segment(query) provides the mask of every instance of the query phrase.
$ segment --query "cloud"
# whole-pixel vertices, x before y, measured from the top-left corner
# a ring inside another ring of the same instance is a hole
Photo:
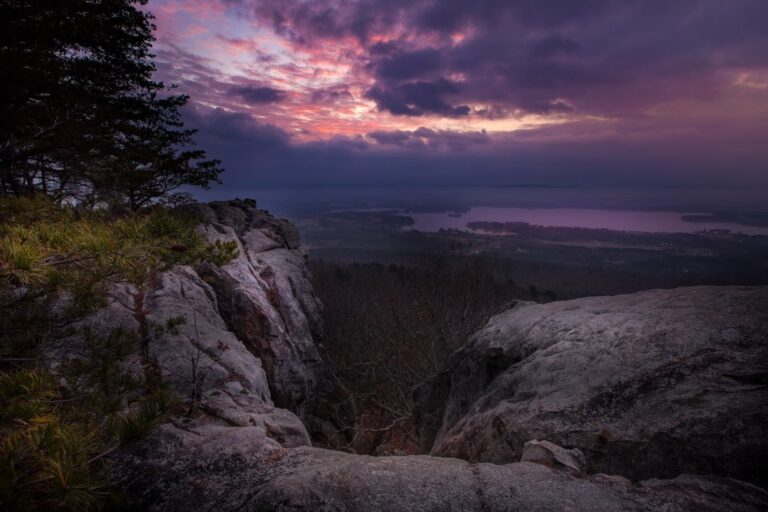
[[[486,131],[472,132],[462,132],[447,130],[434,130],[424,127],[411,131],[396,130],[392,131],[375,131],[367,134],[368,138],[383,146],[397,146],[403,148],[419,149],[423,148],[444,149],[461,152],[470,147],[482,144],[488,144],[491,140]]]
[[[410,52],[401,52],[395,55],[388,56],[376,62],[374,66],[374,73],[377,78],[384,80],[411,80],[423,76],[428,76],[440,70],[441,66],[441,53],[435,49],[427,49]]]
[[[552,34],[537,41],[531,48],[531,54],[535,57],[548,58],[576,53],[580,49],[581,45],[575,41],[556,34]]]
[[[213,157],[221,159],[225,168],[224,186],[230,188],[280,186],[374,186],[389,185],[412,186],[491,185],[527,182],[552,184],[616,186],[627,185],[679,186],[694,183],[698,186],[717,186],[726,177],[730,186],[768,186],[768,176],[763,172],[768,158],[768,146],[765,135],[758,134],[747,144],[748,132],[758,127],[746,127],[728,133],[725,142],[730,148],[726,151],[715,143],[724,136],[722,132],[703,135],[684,133],[685,125],[661,128],[648,118],[634,137],[628,137],[620,123],[609,128],[598,121],[585,121],[567,129],[559,125],[511,134],[490,134],[486,132],[462,132],[425,128],[371,132],[364,137],[343,137],[303,142],[278,127],[259,122],[249,115],[199,107],[190,107],[185,110],[186,125],[200,130],[196,141]]]
[[[768,158],[768,32],[768,2],[761,0],[641,0],[314,0],[222,0],[221,19],[205,21],[210,41],[188,33],[189,41],[159,38],[158,75],[192,97],[198,108],[188,121],[201,129],[197,139],[230,170],[223,179],[237,183],[308,184],[458,183],[475,180],[486,184],[546,180],[598,183],[677,183],[681,182],[766,183]]]
[[[427,114],[437,114],[446,117],[459,117],[469,115],[470,108],[466,105],[452,106],[443,97],[459,92],[457,86],[445,79],[441,78],[431,82],[422,81],[408,82],[392,86],[381,84],[374,86],[366,93],[366,97],[375,101],[379,109],[388,111],[394,115],[415,116],[421,116]]]
[[[274,125],[259,123],[246,113],[230,112],[218,108],[210,109],[192,106],[186,106],[183,112],[185,124],[190,127],[199,131],[197,140],[217,157],[225,159],[227,153],[235,153],[245,149],[249,155],[270,154],[283,151],[291,144],[291,136],[282,129]],[[218,148],[227,148],[224,152]]]
[[[400,115],[436,114],[451,117],[466,115],[462,106],[481,102],[502,105],[509,111],[548,112],[565,103],[574,111],[591,115],[634,115],[658,103],[687,96],[692,88],[700,94],[720,93],[729,86],[726,71],[737,67],[768,66],[768,44],[763,21],[768,18],[768,3],[761,0],[742,0],[726,3],[715,0],[643,1],[593,0],[553,0],[546,2],[534,0],[340,0],[306,0],[299,2],[275,0],[243,0],[239,2],[257,22],[267,22],[287,38],[310,46],[324,41],[356,37],[363,52],[359,69],[367,70],[376,81],[367,94],[384,110]],[[425,106],[420,89],[455,75],[464,77],[453,106],[441,100],[432,106]],[[417,96],[418,102],[408,102],[411,96]]]
[[[382,145],[389,145],[402,146],[411,140],[412,132],[398,130],[396,131],[379,131],[368,133],[367,136]]]
[[[235,86],[230,89],[231,93],[241,97],[245,101],[250,104],[262,104],[275,103],[283,100],[285,96],[285,92],[281,90],[270,87],[262,86]]]
[[[333,87],[322,89],[316,89],[311,92],[311,101],[317,103],[330,104],[334,104],[340,101],[354,98],[346,86],[340,86],[338,87]]]

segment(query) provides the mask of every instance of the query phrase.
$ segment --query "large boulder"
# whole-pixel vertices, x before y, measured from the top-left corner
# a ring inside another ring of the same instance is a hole
[[[153,433],[140,450],[131,455],[123,454],[115,461],[115,469],[121,476],[131,505],[145,506],[148,511],[196,511],[284,512],[291,511],[387,512],[432,511],[436,512],[555,511],[577,510],[581,511],[756,512],[768,507],[768,493],[756,486],[722,478],[683,475],[671,480],[655,480],[633,483],[624,478],[599,474],[578,478],[545,465],[527,462],[498,465],[486,463],[473,464],[459,459],[426,456],[372,457],[306,447],[285,450],[269,439],[260,427],[212,427],[190,423],[183,425],[165,425]]]
[[[768,484],[768,287],[693,287],[541,304],[521,303],[494,318],[453,356],[444,373],[418,391],[417,419],[420,436],[433,455],[499,463],[519,460],[527,440],[544,440],[580,450],[586,457],[587,473],[600,472],[623,475],[632,479],[669,478],[684,473],[703,473],[734,477],[764,485]]]

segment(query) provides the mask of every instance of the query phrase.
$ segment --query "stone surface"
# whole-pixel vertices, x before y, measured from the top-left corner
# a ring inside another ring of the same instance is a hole
[[[123,364],[139,381],[158,376],[171,387],[185,404],[208,423],[241,427],[258,427],[268,437],[287,447],[311,444],[308,426],[322,444],[332,445],[344,441],[332,438],[338,431],[329,400],[346,401],[337,380],[318,353],[314,340],[321,334],[321,305],[314,295],[307,274],[304,255],[298,248],[298,234],[290,224],[256,208],[254,202],[237,200],[186,206],[187,212],[203,220],[199,228],[209,241],[232,241],[237,247],[238,255],[222,267],[204,263],[197,268],[178,266],[156,276],[141,288],[116,283],[109,292],[107,305],[76,326],[74,335],[55,341],[46,349],[53,362],[84,356],[83,326],[103,337],[118,326],[138,334],[139,344]],[[138,396],[125,398],[127,408]]]
[[[268,382],[271,398],[276,406],[295,412],[317,440],[328,445],[340,444],[342,440],[332,438],[339,429],[331,420],[337,413],[336,405],[349,402],[333,372],[319,354],[315,341],[322,333],[321,306],[312,289],[296,229],[287,221],[274,218],[266,212],[241,201],[229,201],[193,205],[194,211],[208,221],[201,228],[209,241],[236,242],[239,255],[232,261],[220,267],[208,264],[196,270],[214,293],[218,311],[226,326],[240,342],[241,346],[260,360]],[[341,408],[341,414],[352,414]]]
[[[149,511],[240,511],[244,512],[309,511],[381,512],[415,511],[568,511],[716,511],[743,512],[764,510],[768,503],[768,494],[756,486],[726,479],[683,475],[671,480],[654,480],[635,484],[626,479],[601,475],[579,478],[543,465],[526,462],[498,465],[485,463],[473,464],[457,459],[430,456],[372,457],[306,447],[285,450],[269,439],[259,427],[206,427],[190,423],[186,425],[167,425],[152,434],[141,450],[118,460],[115,469],[124,476],[124,484],[133,500],[146,506]]]
[[[485,463],[473,464],[457,459],[424,456],[384,457],[358,456],[314,449],[301,448],[290,452],[277,463],[276,473],[242,509],[253,511],[278,511],[327,510],[352,512],[441,511],[602,511],[715,511],[760,510],[768,505],[768,494],[761,488],[725,479],[696,477],[685,475],[673,480],[660,480],[636,484],[598,477],[580,479],[542,465],[525,462],[499,465]]]
[[[548,441],[542,441],[532,440],[525,443],[521,457],[521,462],[531,462],[545,465],[557,469],[565,471],[574,476],[582,476],[584,472],[585,460],[583,453],[578,449],[574,449],[568,450]]]
[[[565,447],[581,449],[587,460],[587,472],[614,473],[634,479],[675,476],[682,473],[713,473],[767,485],[768,474],[768,287],[696,287],[653,291],[610,297],[596,297],[538,305],[523,303],[495,317],[453,357],[445,372],[418,392],[419,406],[417,410],[420,435],[434,455],[457,457],[473,461],[506,462],[519,460],[525,442],[534,439],[551,441]]]

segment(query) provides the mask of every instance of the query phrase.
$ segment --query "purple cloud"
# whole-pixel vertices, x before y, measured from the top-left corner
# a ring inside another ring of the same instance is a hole
[[[652,104],[688,96],[692,87],[703,93],[716,92],[729,84],[723,82],[723,70],[767,65],[768,43],[764,22],[768,17],[768,3],[761,0],[718,1],[714,0],[628,0],[555,0],[544,2],[533,0],[412,0],[354,0],[318,1],[242,0],[255,19],[268,20],[282,33],[307,44],[324,39],[358,38],[365,51],[365,68],[371,71],[377,82],[368,94],[383,109],[399,115],[437,114],[452,117],[466,115],[467,109],[452,106],[484,101],[505,106],[509,112],[517,110],[533,112],[564,111],[555,105],[566,104],[579,113],[602,115],[635,115]],[[452,105],[441,99],[433,105],[426,105],[422,94],[431,87],[441,97],[445,94],[438,81],[452,75],[464,76]],[[372,35],[383,33],[395,38],[385,42],[372,39]],[[465,37],[457,44],[450,36],[461,31]]]
[[[456,85],[445,79],[440,78],[433,82],[420,81],[400,83],[394,86],[379,85],[375,86],[368,91],[366,96],[376,102],[380,110],[386,110],[396,115],[417,116],[428,114],[436,114],[446,117],[459,117],[469,115],[470,108],[465,105],[454,106],[445,101],[445,96],[457,94],[459,90]]]
[[[158,53],[160,77],[178,85],[201,105],[218,105],[222,111],[200,109],[194,120],[200,128],[201,143],[230,168],[229,179],[246,180],[255,173],[259,180],[289,183],[338,183],[340,179],[369,185],[391,181],[457,183],[470,178],[479,183],[573,181],[600,183],[677,183],[688,181],[768,184],[768,30],[768,2],[761,0],[549,0],[221,0],[254,26],[253,38],[243,37],[241,48],[261,48],[236,54],[246,72],[225,74],[234,67],[210,65],[187,47],[164,46]],[[268,34],[267,43],[259,47],[258,34]]]
[[[231,93],[240,97],[246,102],[250,104],[262,104],[275,103],[283,100],[285,96],[284,91],[266,86],[235,86],[230,89]]]

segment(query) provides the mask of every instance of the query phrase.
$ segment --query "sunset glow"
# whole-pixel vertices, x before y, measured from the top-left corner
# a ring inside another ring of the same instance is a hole
[[[768,144],[768,39],[763,21],[768,15],[765,2],[741,0],[727,7],[718,2],[584,2],[473,2],[472,7],[455,1],[420,0],[415,2],[362,0],[306,1],[264,0],[152,0],[148,8],[156,15],[158,76],[191,96],[190,121],[201,130],[201,140],[245,182],[267,159],[278,169],[295,171],[295,152],[320,151],[328,161],[313,160],[313,177],[327,176],[330,183],[337,160],[384,159],[416,153],[417,158],[444,157],[450,152],[472,153],[500,168],[495,178],[516,181],[509,169],[529,168],[541,158],[550,169],[554,143],[559,163],[598,161],[600,179],[619,181],[633,178],[610,168],[621,163],[610,155],[616,142],[624,146],[624,155],[639,155],[635,165],[660,172],[658,166],[677,165],[679,173],[714,183],[726,178],[736,184],[767,184],[764,171]],[[246,131],[230,138],[278,137],[286,150],[277,158],[274,143],[254,140],[253,148],[234,157],[218,122]],[[735,151],[749,153],[735,172],[721,165]],[[358,177],[364,182],[377,180],[361,170]],[[558,178],[543,171],[545,180]]]

